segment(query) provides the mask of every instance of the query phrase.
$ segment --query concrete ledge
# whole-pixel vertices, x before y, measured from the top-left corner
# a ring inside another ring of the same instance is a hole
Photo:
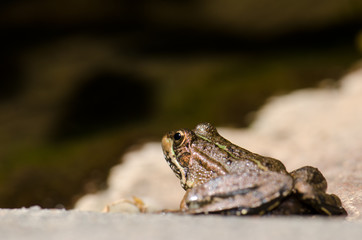
[[[202,216],[184,216],[169,214],[165,215],[147,214],[103,213],[70,210],[46,210],[35,207],[28,209],[0,209],[0,227],[1,239],[11,240],[16,239],[38,240],[45,239],[65,239],[69,240],[76,239],[98,240],[103,239],[173,239],[177,240],[194,239],[219,239],[282,239],[316,239],[321,240],[326,239],[361,239],[362,233],[362,222],[350,222],[340,218],[310,217],[244,217]]]

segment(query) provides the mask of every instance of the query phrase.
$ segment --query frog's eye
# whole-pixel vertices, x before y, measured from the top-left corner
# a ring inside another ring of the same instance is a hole
[[[181,139],[182,138],[182,134],[180,132],[176,132],[173,137],[175,141],[176,140],[177,141]]]
[[[173,138],[176,144],[181,144],[183,142],[184,138],[184,133],[180,131],[176,132],[173,136]]]

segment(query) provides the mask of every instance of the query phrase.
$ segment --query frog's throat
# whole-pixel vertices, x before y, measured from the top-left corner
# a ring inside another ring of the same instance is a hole
[[[205,140],[216,145],[217,146],[221,149],[225,151],[232,157],[235,159],[240,159],[236,156],[231,152],[227,149],[227,146],[219,144],[220,143],[213,142],[209,139],[204,136],[197,134],[195,134],[199,137]],[[258,168],[265,171],[268,171],[268,168],[263,165],[262,164],[261,162],[255,159],[251,158],[247,159],[251,161],[253,161],[256,165],[257,163]]]

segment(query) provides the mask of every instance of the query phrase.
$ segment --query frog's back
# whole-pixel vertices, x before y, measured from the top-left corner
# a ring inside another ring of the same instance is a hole
[[[283,163],[280,161],[276,159],[270,157],[266,157],[249,151],[234,144],[230,143],[229,143],[227,151],[231,153],[231,155],[237,160],[235,161],[244,162],[250,162],[249,166],[253,164],[260,170],[278,172],[283,173],[287,173],[286,169]]]
[[[227,152],[231,158],[235,159],[239,168],[243,168],[243,165],[251,169],[255,168],[259,170],[270,171],[283,173],[287,173],[286,169],[282,162],[276,159],[270,157],[266,157],[249,151],[234,144],[222,137],[214,126],[208,123],[202,123],[197,125],[194,131],[198,136],[206,140],[215,144],[220,148]]]

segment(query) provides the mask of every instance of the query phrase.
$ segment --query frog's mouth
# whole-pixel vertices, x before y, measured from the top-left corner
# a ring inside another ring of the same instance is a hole
[[[164,157],[166,160],[166,161],[172,170],[175,174],[180,180],[182,186],[185,186],[186,182],[186,176],[184,168],[178,163],[175,152],[173,150],[173,143],[171,139],[167,137],[167,135],[163,137],[162,142],[162,146]]]

